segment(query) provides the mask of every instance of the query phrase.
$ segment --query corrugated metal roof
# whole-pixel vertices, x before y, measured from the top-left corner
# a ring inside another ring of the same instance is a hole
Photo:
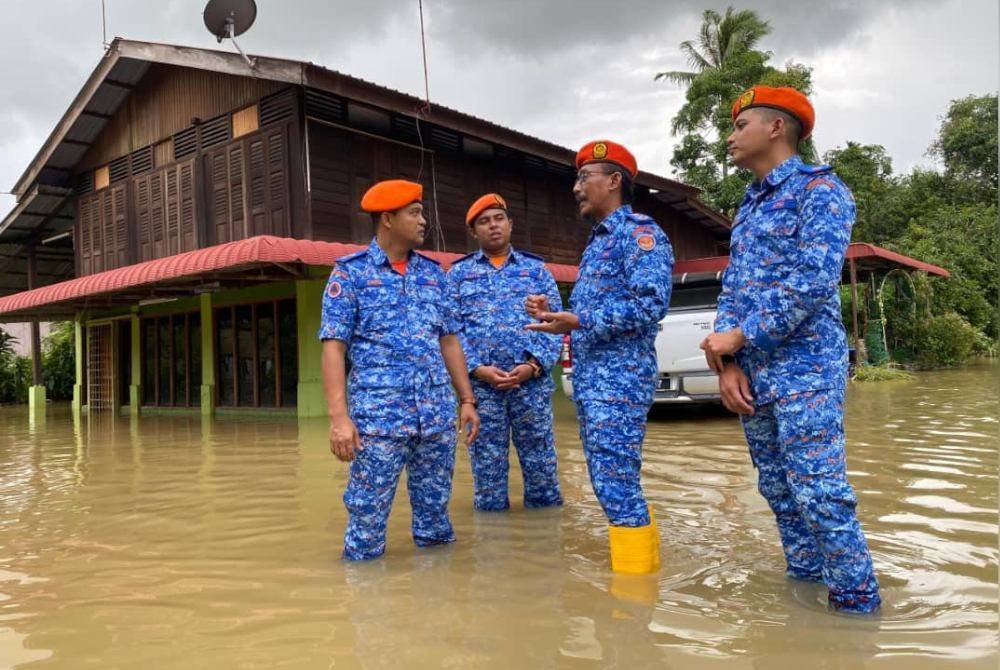
[[[845,259],[853,259],[859,263],[859,269],[866,270],[886,270],[894,268],[923,271],[936,276],[949,277],[951,272],[943,268],[877,246],[869,243],[851,243],[848,248]],[[682,261],[678,261],[675,266],[675,273],[696,272],[718,272],[723,270],[728,266],[729,256],[716,256]]]

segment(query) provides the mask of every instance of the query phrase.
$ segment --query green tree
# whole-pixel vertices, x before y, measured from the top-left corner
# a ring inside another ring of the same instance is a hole
[[[763,20],[752,10],[737,11],[730,5],[723,16],[714,10],[704,10],[701,28],[697,40],[686,40],[680,44],[680,49],[687,57],[693,71],[678,71],[660,72],[655,76],[655,80],[662,79],[680,85],[688,86],[703,73],[708,70],[724,70],[734,56],[751,49],[765,36],[772,31],[768,22]]]
[[[900,252],[946,268],[951,272],[951,278],[933,281],[932,310],[938,315],[954,312],[960,315],[974,327],[995,340],[1000,336],[1000,312],[996,300],[1000,292],[1000,238],[996,233],[998,211],[995,203],[947,204],[916,213],[902,236],[887,246]]]
[[[870,145],[848,142],[846,147],[830,150],[824,156],[824,161],[832,166],[837,174],[851,190],[857,203],[857,215],[852,236],[853,240],[882,244],[893,235],[886,225],[885,211],[887,202],[897,188],[892,172],[892,162],[882,145]]]
[[[998,98],[996,94],[980,96],[969,96],[952,102],[943,120],[938,138],[931,147],[931,152],[943,160],[947,173],[955,178],[972,180],[982,187],[996,191],[998,184]]]
[[[811,87],[811,70],[803,65],[788,62],[784,70],[770,66],[771,53],[753,48],[770,32],[770,25],[751,10],[735,11],[731,6],[723,16],[712,10],[705,11],[698,39],[681,43],[681,48],[688,57],[692,71],[660,72],[655,78],[686,86],[685,103],[672,120],[672,133],[682,135],[671,160],[674,171],[683,181],[703,189],[702,198],[709,204],[730,215],[734,213],[752,176],[748,171],[731,169],[728,161],[726,139],[732,128],[731,107],[738,94],[755,85],[790,86],[809,94]],[[808,159],[814,154],[811,143],[806,143],[799,149]]]

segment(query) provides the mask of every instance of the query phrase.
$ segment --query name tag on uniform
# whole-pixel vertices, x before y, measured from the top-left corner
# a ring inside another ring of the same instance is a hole
[[[786,209],[791,210],[797,209],[798,204],[795,198],[783,198],[778,200],[770,201],[761,206],[761,212],[769,212]]]
[[[415,277],[415,284],[422,286],[427,286],[438,287],[439,283],[437,279],[425,277]]]

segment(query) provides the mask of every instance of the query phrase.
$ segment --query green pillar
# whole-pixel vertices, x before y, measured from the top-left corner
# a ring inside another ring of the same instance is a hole
[[[321,374],[322,358],[322,344],[317,337],[321,319],[322,298],[326,280],[322,279],[296,281],[296,304],[298,361],[297,416],[301,418],[326,416],[327,412]]]
[[[28,397],[29,413],[33,419],[43,419],[45,414],[46,392],[46,387],[43,385],[32,385],[28,387]]]
[[[83,368],[84,362],[83,331],[84,327],[83,314],[79,312],[74,319],[75,369],[75,382],[73,388],[73,392],[72,409],[74,413],[79,413],[83,407],[83,393],[84,383]]]
[[[208,293],[201,293],[200,300],[201,346],[202,368],[201,373],[202,377],[200,406],[202,416],[213,416],[215,407],[215,367],[216,363],[214,346],[215,342],[214,333],[214,312],[212,302],[212,295]]]
[[[129,390],[129,398],[130,412],[132,416],[139,416],[141,395],[142,344],[141,340],[140,321],[138,314],[134,313],[131,319],[131,340],[130,344],[131,358],[131,376]]]

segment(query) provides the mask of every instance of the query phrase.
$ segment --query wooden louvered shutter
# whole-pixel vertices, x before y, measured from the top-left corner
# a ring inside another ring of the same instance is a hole
[[[216,244],[246,238],[244,180],[244,156],[243,143],[222,147],[206,156],[207,169],[211,183],[211,212]]]
[[[287,134],[290,128],[286,125],[267,134],[268,158],[267,166],[268,184],[268,210],[270,221],[269,234],[280,236],[290,236],[289,199],[288,158]]]
[[[250,235],[267,235],[288,236],[288,221],[287,210],[288,192],[286,138],[286,125],[274,130],[259,134],[247,142],[247,148],[249,159],[249,200],[251,220]]]
[[[165,245],[166,255],[172,255],[180,252],[179,219],[178,175],[175,166],[161,172],[163,183],[165,222]]]
[[[165,215],[163,181],[163,172],[150,175],[150,221],[152,258],[161,258],[166,256],[165,223]]]
[[[77,224],[79,228],[77,238],[79,242],[79,272],[80,276],[92,274],[94,270],[93,253],[94,245],[96,204],[99,202],[100,194],[92,194],[80,198],[77,203]]]
[[[138,241],[139,262],[153,259],[152,218],[150,188],[151,175],[146,175],[135,180],[136,225]]]
[[[229,204],[230,224],[230,231],[229,240],[237,240],[247,238],[247,231],[245,209],[244,145],[240,144],[235,144],[225,148],[227,159],[227,188]]]
[[[180,250],[185,251],[195,250],[198,246],[197,233],[197,216],[195,196],[195,161],[192,159],[177,166],[179,188],[178,192],[179,202],[179,220]]]
[[[110,200],[111,208],[110,215],[113,233],[113,244],[110,249],[108,269],[125,266],[129,264],[130,249],[128,211],[128,183],[125,182],[112,187]]]

